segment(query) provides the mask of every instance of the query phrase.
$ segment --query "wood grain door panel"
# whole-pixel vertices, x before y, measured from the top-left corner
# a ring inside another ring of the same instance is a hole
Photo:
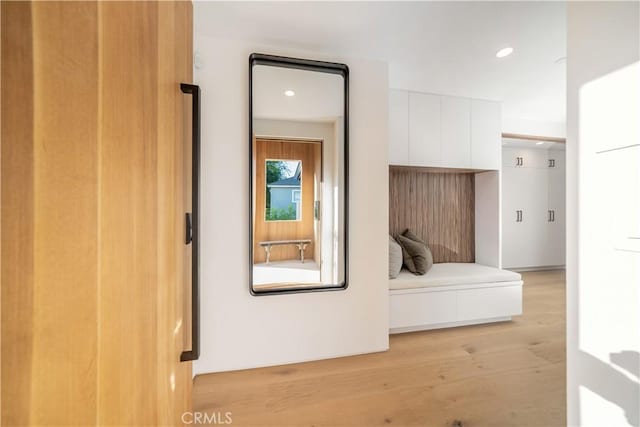
[[[192,6],[190,2],[1,2],[2,75],[2,253],[2,425],[180,425],[183,412],[191,409],[191,363],[179,363],[179,356],[188,344],[189,327],[184,303],[189,287],[189,248],[184,245],[184,213],[189,207],[190,187],[184,176],[189,167],[185,143],[188,118],[182,108],[191,101],[180,93],[179,83],[192,80]]]

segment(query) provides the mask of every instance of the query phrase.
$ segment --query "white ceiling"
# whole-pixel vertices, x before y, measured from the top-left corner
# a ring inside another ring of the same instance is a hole
[[[336,118],[343,115],[343,98],[344,84],[342,75],[259,65],[254,67],[253,74],[253,118],[323,122],[334,122]],[[295,91],[295,96],[289,97],[283,93],[287,90]]]
[[[390,87],[502,101],[504,119],[520,119],[547,122],[565,122],[565,63],[555,64],[556,59],[566,56],[566,6],[564,2],[278,2],[196,2],[194,7],[194,27],[197,34],[252,41],[264,45],[282,46],[336,56],[378,59],[389,63]],[[506,45],[516,48],[511,56],[501,59],[495,58],[495,52]]]

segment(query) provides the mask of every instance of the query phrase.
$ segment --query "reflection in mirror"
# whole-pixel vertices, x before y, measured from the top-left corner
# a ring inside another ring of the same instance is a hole
[[[346,131],[346,106],[347,69],[345,65],[296,60],[253,54],[251,64],[251,252],[252,275],[251,289],[254,294],[336,289],[346,287]]]
[[[301,186],[302,164],[301,160],[281,160],[266,160],[265,171],[266,176],[265,197],[265,221],[301,221]]]

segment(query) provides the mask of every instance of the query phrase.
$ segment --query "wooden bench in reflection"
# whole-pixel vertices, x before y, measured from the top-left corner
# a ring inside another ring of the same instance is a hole
[[[304,262],[304,251],[306,248],[312,241],[311,239],[297,239],[293,240],[289,240],[267,241],[259,242],[259,245],[263,247],[265,251],[266,255],[266,263],[270,263],[270,254],[272,246],[293,245],[297,246],[300,252],[300,259],[303,264]]]

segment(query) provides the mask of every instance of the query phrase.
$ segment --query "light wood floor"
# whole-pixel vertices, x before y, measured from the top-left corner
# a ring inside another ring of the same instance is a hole
[[[276,367],[197,376],[194,381],[194,411],[232,413],[233,426],[464,426],[565,426],[565,284],[564,271],[524,273],[524,315],[514,318],[513,322],[392,335],[388,352]]]

